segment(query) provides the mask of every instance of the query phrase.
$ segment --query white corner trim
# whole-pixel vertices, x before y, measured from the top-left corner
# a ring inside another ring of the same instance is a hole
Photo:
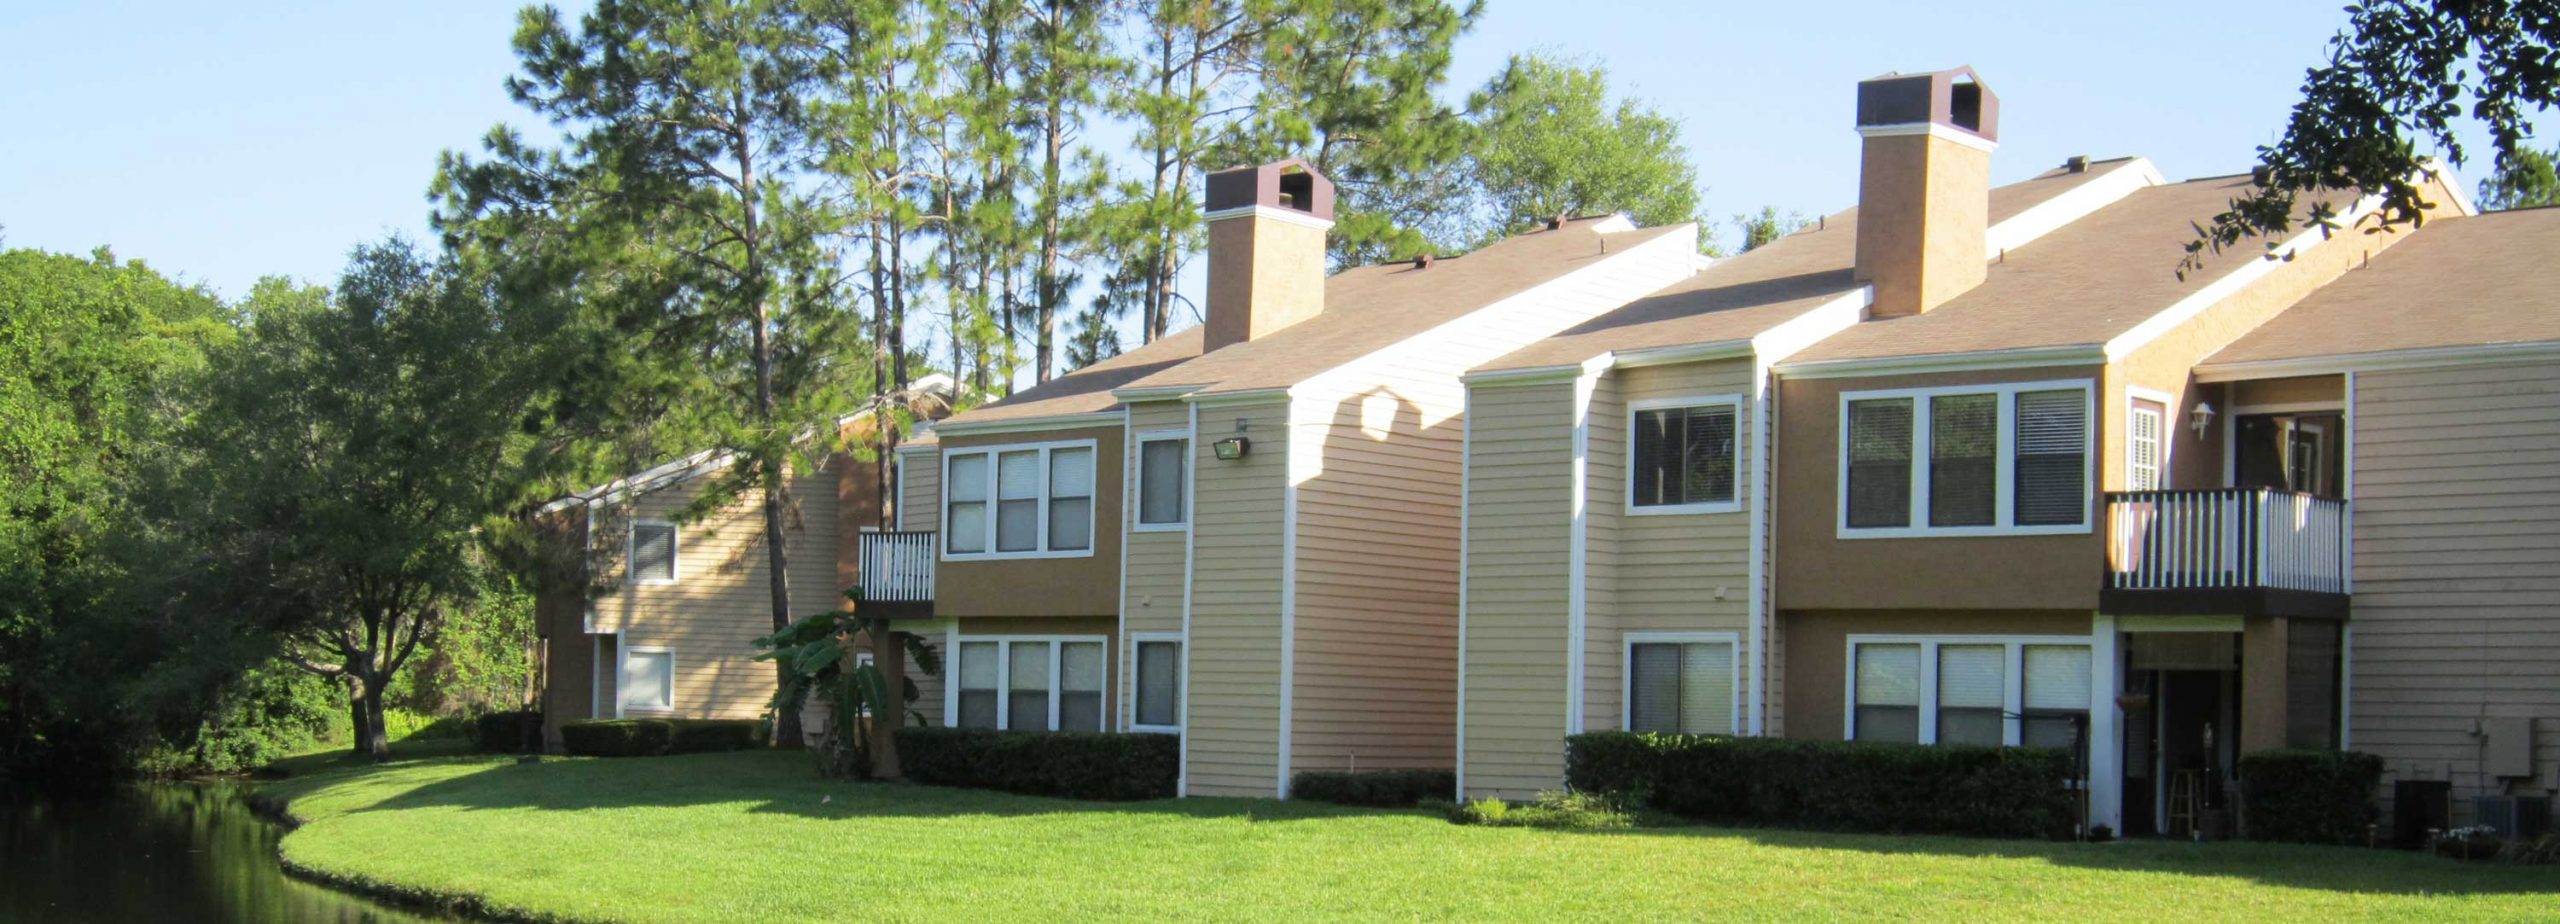
[[[2166,179],[2152,163],[2144,158],[2134,158],[2131,162],[2115,167],[2106,173],[2009,217],[1990,228],[1986,236],[1987,253],[1995,257],[2004,251],[2017,248],[2074,222],[2141,189],[2166,184]]]
[[[2242,265],[2109,340],[2104,347],[2107,361],[2112,362],[2122,359],[2190,321],[2208,309],[2238,294],[2249,286],[2279,269],[2287,261],[2258,256],[2244,261]],[[2299,233],[2283,242],[2273,253],[2288,254],[2317,247],[2326,242],[2334,233],[2315,226]],[[2380,207],[2381,196],[2367,196],[2358,200],[2352,208],[2337,220],[2343,229],[2335,234],[2348,234],[2357,223]]]
[[[1473,391],[1470,387],[1461,396],[1461,492],[1458,571],[1459,591],[1457,606],[1457,673],[1454,784],[1453,801],[1464,801],[1466,792],[1468,652],[1469,565],[1470,547],[1469,531],[1472,502],[1472,405]]]
[[[935,430],[945,437],[1015,433],[1077,428],[1116,426],[1122,423],[1125,415],[1120,410],[976,422],[957,417],[943,420]]]
[[[1283,413],[1284,471],[1279,614],[1280,649],[1275,798],[1290,799],[1294,721],[1295,613],[1298,577],[1300,505],[1299,484],[1303,478],[1312,478],[1321,469],[1323,440],[1306,436],[1305,430],[1323,427],[1322,421],[1300,419],[1302,411],[1311,414],[1316,410],[1313,403],[1291,400]]]
[[[1129,542],[1137,521],[1136,511],[1139,504],[1137,485],[1141,465],[1138,436],[1134,427],[1134,410],[1124,405],[1122,409],[1123,423],[1123,527],[1121,531],[1113,632],[1127,648],[1128,656],[1121,661],[1126,677],[1105,709],[1112,725],[1123,728],[1134,726],[1136,703],[1135,645],[1127,628],[1129,551]],[[1119,706],[1124,700],[1127,704],[1126,713]],[[1101,474],[1096,471],[1097,493]]]
[[[1568,611],[1566,666],[1566,735],[1579,734],[1584,730],[1587,616],[1589,489],[1589,454],[1591,405],[1600,374],[1596,372],[1577,378],[1574,384],[1569,490]]]
[[[1922,135],[1949,141],[1989,153],[1995,152],[1998,146],[1997,142],[1966,130],[1936,122],[1911,122],[1903,123],[1859,126],[1856,131],[1865,138],[1912,136]]]
[[[2337,354],[2283,359],[2199,364],[2194,371],[2197,381],[2207,383],[2358,372],[2380,372],[2422,368],[2501,364],[2560,358],[2560,340],[2433,347]]]
[[[1774,620],[1768,590],[1772,523],[1769,511],[1775,451],[1777,401],[1772,399],[1771,357],[1763,355],[1754,360],[1750,486],[1746,570],[1750,660],[1748,707],[1748,733],[1754,737],[1766,735],[1766,666],[1771,660],[1767,647]],[[1861,292],[1871,298],[1872,287],[1865,287]],[[1862,298],[1855,310],[1862,310],[1867,298]]]
[[[1638,644],[1678,644],[1689,643],[1722,644],[1729,646],[1730,660],[1729,668],[1732,685],[1728,706],[1728,727],[1738,734],[1746,728],[1744,665],[1745,656],[1743,643],[1738,633],[1727,631],[1629,631],[1622,633],[1619,664],[1620,676],[1619,696],[1620,708],[1618,730],[1632,731],[1632,703],[1635,682],[1632,651]]]
[[[1181,652],[1180,671],[1184,679],[1177,705],[1177,717],[1182,729],[1178,748],[1176,797],[1188,797],[1189,736],[1189,705],[1192,698],[1191,684],[1193,605],[1197,530],[1185,530],[1181,611]],[[1193,404],[1187,406],[1191,443],[1184,490],[1187,517],[1193,513],[1196,499],[1196,478],[1189,477],[1188,470],[1196,468],[1199,460],[1199,405]]]
[[[1257,204],[1253,204],[1206,212],[1203,216],[1204,223],[1214,222],[1248,216],[1312,228],[1321,231],[1330,229],[1335,225],[1332,220],[1318,218],[1308,213],[1279,207]]]

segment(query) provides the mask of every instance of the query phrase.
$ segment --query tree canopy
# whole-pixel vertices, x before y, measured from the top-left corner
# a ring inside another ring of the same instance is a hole
[[[1533,54],[1516,56],[1472,98],[1468,112],[1477,132],[1469,157],[1470,181],[1481,192],[1487,212],[1473,235],[1479,243],[1520,232],[1557,216],[1624,211],[1640,226],[1702,222],[1697,169],[1680,139],[1677,121],[1630,98],[1612,104],[1606,73],[1600,66]]]

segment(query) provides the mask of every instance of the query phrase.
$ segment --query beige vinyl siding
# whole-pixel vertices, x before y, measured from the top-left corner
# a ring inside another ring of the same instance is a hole
[[[899,479],[898,528],[907,531],[935,531],[939,529],[941,458],[938,448],[899,452]]]
[[[1748,469],[1752,459],[1751,359],[1739,359],[1628,369],[1613,373],[1593,397],[1590,470],[1593,515],[1589,557],[1595,571],[1590,586],[1613,585],[1610,596],[1589,596],[1590,660],[1586,668],[1587,730],[1623,728],[1623,632],[1731,632],[1744,663],[1734,679],[1739,733],[1747,730],[1750,643]],[[1746,505],[1736,512],[1659,515],[1627,515],[1627,408],[1646,400],[1712,397],[1738,394],[1737,447],[1743,467],[1737,470],[1736,498]]]
[[[1575,385],[1569,381],[1529,385],[1481,386],[1471,389],[1469,417],[1465,671],[1465,787],[1469,797],[1524,798],[1562,784],[1566,702],[1567,597]]]
[[[761,715],[776,683],[772,664],[753,661],[752,640],[773,632],[768,578],[769,556],[762,535],[761,492],[750,491],[698,520],[678,524],[677,579],[674,584],[641,584],[627,580],[602,595],[597,606],[598,632],[621,632],[620,646],[670,648],[675,664],[673,715],[700,718],[753,718]],[[837,474],[830,468],[791,477],[792,502],[786,528],[793,619],[837,608],[844,602],[837,569]],[[632,519],[680,520],[681,512],[716,475],[709,473],[636,497],[624,509]],[[601,514],[596,546],[607,574],[621,575],[628,521],[606,528]],[[619,669],[620,657],[607,664],[607,675]],[[617,700],[603,700],[608,715]]]
[[[1192,449],[1195,484],[1193,589],[1188,667],[1187,793],[1199,795],[1272,796],[1278,788],[1283,493],[1287,453],[1286,404],[1276,402],[1265,405],[1201,407],[1202,430]],[[1215,459],[1209,444],[1230,436],[1246,436],[1253,444],[1247,457],[1228,463]]]
[[[1183,531],[1128,532],[1120,627],[1123,639],[1130,633],[1181,633],[1188,534]],[[1187,430],[1190,424],[1189,406],[1179,402],[1148,402],[1131,407],[1131,445],[1127,454],[1124,522],[1135,526],[1138,521],[1138,472],[1141,453],[1135,440],[1148,432]],[[1135,693],[1131,677],[1123,676],[1119,719],[1124,727],[1131,721]],[[1116,655],[1125,658],[1131,653],[1123,650]]]
[[[2455,824],[2469,822],[2471,795],[2500,790],[2498,780],[2480,778],[2481,742],[2470,734],[2475,718],[2502,716],[2536,718],[2536,778],[2520,788],[2538,792],[2560,782],[2560,582],[2560,366],[2545,364],[2447,368],[2355,375],[2352,428],[2354,555],[2351,747],[2385,756],[2398,779],[2450,779],[2455,789]]]

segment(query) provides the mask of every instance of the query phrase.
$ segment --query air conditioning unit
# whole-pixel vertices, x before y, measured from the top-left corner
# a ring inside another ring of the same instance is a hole
[[[2474,824],[2493,828],[2503,837],[2509,839],[2526,839],[2538,837],[2550,830],[2553,817],[2552,799],[2548,796],[2482,795],[2474,797]]]

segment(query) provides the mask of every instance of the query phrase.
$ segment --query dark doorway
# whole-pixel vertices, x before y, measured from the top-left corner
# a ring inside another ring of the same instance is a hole
[[[2233,488],[2271,488],[2335,498],[2343,496],[2344,418],[2337,410],[2282,414],[2250,414],[2238,416],[2234,423]]]

